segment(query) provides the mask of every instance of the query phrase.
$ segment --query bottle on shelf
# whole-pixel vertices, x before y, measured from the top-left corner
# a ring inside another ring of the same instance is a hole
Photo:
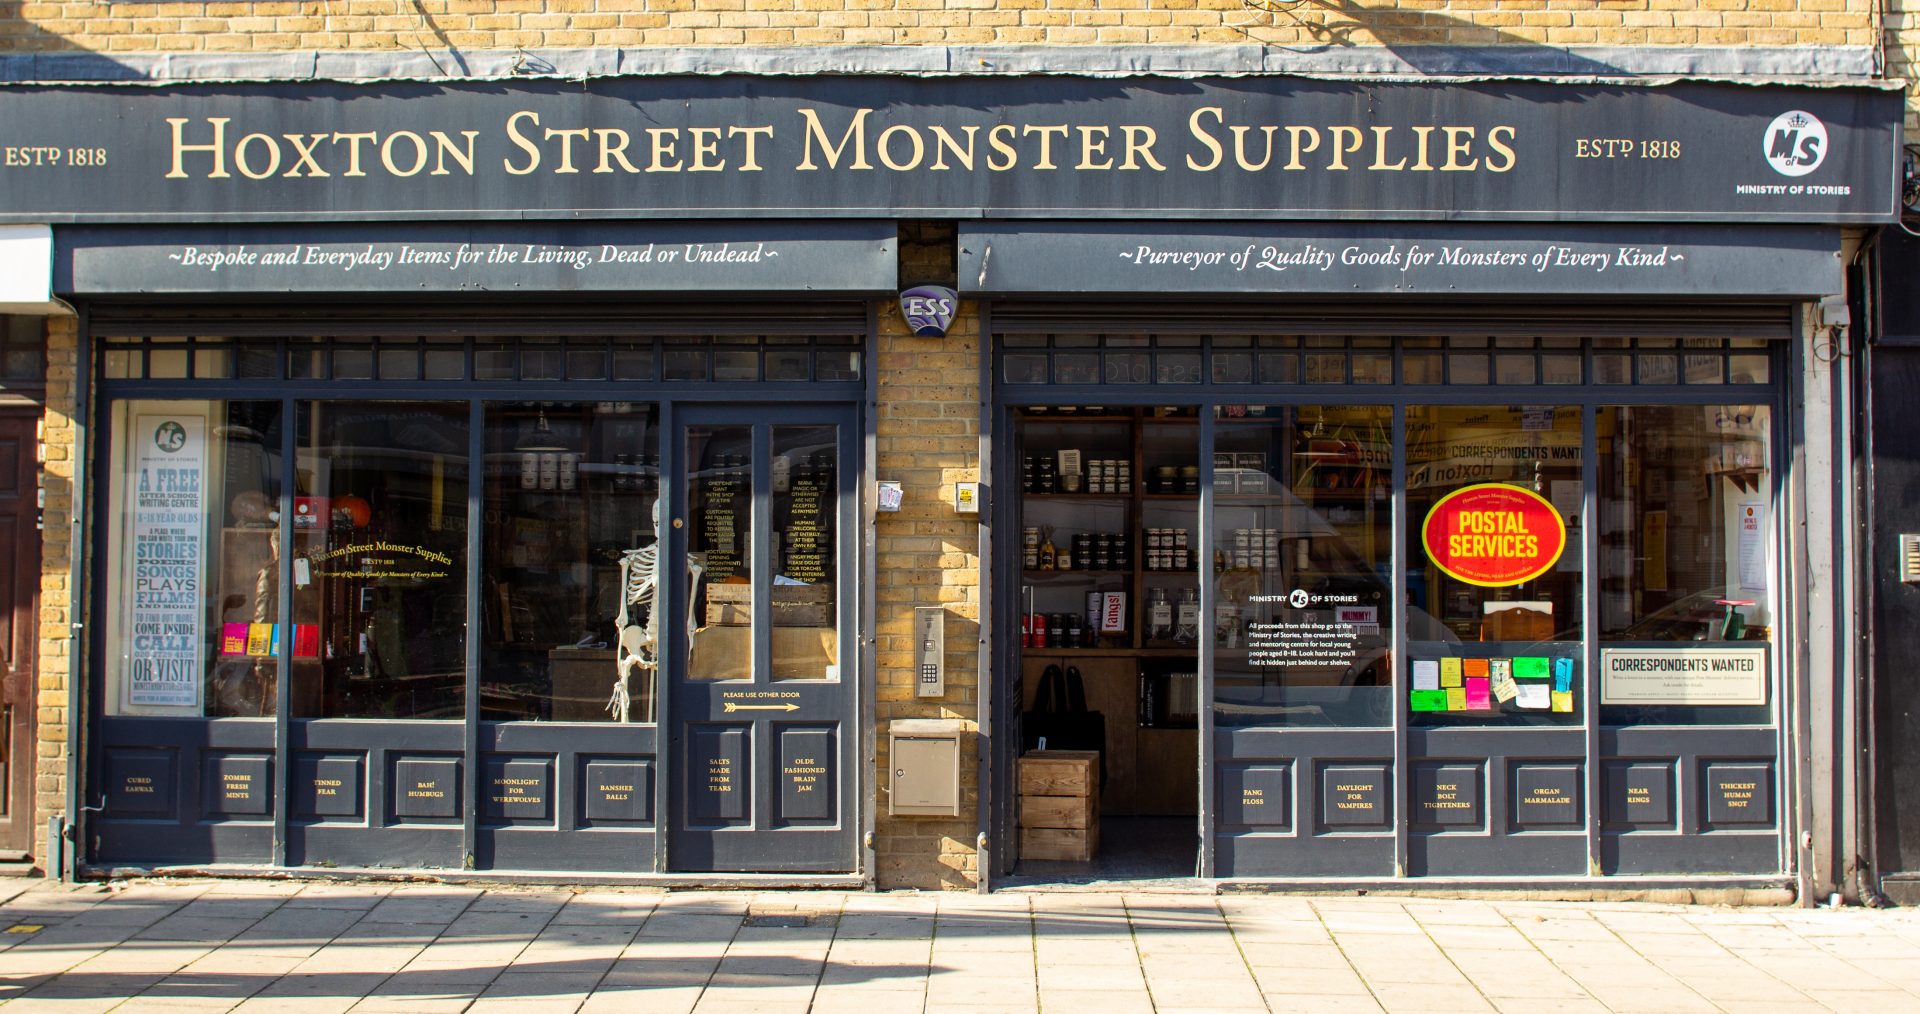
[[[1182,590],[1175,614],[1173,639],[1177,645],[1186,646],[1196,644],[1199,636],[1199,604],[1197,596],[1197,589],[1189,587]]]
[[[1174,627],[1174,613],[1165,588],[1156,587],[1149,591],[1147,634],[1149,641],[1165,641],[1172,638]]]
[[[1052,540],[1052,531],[1049,526],[1043,534],[1043,540],[1039,548],[1038,569],[1042,571],[1054,571],[1057,566],[1057,549]]]

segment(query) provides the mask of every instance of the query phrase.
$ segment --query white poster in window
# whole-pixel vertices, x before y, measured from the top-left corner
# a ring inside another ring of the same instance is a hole
[[[1764,591],[1767,587],[1766,560],[1766,541],[1764,537],[1765,500],[1741,500],[1737,505],[1737,519],[1738,531],[1737,554],[1740,587],[1752,591]]]
[[[206,416],[188,413],[138,415],[133,428],[126,479],[131,569],[123,643],[127,652],[126,705],[138,707],[176,707],[198,711],[201,705],[206,508]]]
[[[1696,648],[1676,646],[1656,648],[1603,648],[1601,654],[1601,703],[1605,705],[1765,705],[1768,699],[1767,648]]]

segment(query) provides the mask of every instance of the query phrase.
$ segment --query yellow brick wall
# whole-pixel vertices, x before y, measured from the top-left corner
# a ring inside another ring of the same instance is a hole
[[[957,819],[889,818],[887,791],[887,724],[901,718],[962,719],[972,728],[979,702],[978,633],[981,610],[977,520],[955,514],[950,495],[955,482],[979,480],[979,329],[971,306],[963,310],[944,339],[914,338],[899,313],[897,302],[889,302],[880,318],[876,370],[878,417],[876,423],[877,479],[901,482],[904,494],[900,512],[877,514],[875,566],[878,757],[876,876],[881,887],[970,889],[976,881],[977,738],[969,735],[962,762],[962,815]],[[913,608],[936,604],[946,607],[946,696],[922,701],[914,691]],[[903,230],[901,284],[952,283],[952,226],[923,226]]]
[[[991,44],[1248,44],[1333,47],[1422,44],[1682,45],[1693,46],[1876,45],[1875,0],[327,0],[181,3],[27,2],[0,18],[0,51],[217,52],[707,46]]]
[[[1907,143],[1920,143],[1920,83],[1914,79],[1920,74],[1920,0],[1887,0],[1885,23],[1886,72],[1889,77],[1903,79],[1907,82],[1905,129]]]
[[[36,819],[34,858],[43,865],[48,854],[45,833],[48,816],[66,813],[66,774],[68,735],[68,688],[73,645],[69,589],[72,498],[76,428],[74,422],[77,369],[76,317],[48,317],[44,440],[46,457],[42,477],[45,499],[40,588],[40,624],[37,665],[37,751],[35,775]]]

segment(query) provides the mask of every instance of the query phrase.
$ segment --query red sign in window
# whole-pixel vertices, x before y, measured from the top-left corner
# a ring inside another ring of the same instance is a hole
[[[1492,483],[1469,486],[1452,492],[1435,503],[1423,524],[1422,541],[1431,560],[1446,574],[1464,582],[1483,587],[1513,586],[1535,579],[1553,567],[1567,546],[1564,519],[1547,499],[1524,487]]]

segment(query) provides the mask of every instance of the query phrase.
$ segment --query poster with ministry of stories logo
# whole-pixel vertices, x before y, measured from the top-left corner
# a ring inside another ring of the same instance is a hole
[[[200,710],[203,663],[203,586],[205,577],[206,471],[206,417],[198,414],[168,413],[136,416],[127,477],[129,502],[128,539],[132,562],[122,643],[128,646],[124,702],[131,707],[171,707]]]

